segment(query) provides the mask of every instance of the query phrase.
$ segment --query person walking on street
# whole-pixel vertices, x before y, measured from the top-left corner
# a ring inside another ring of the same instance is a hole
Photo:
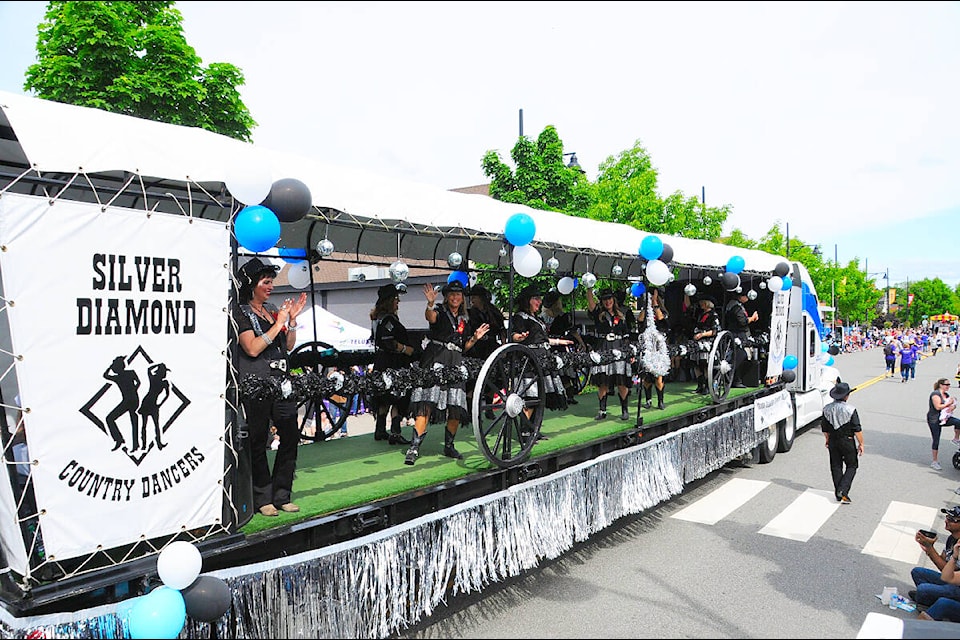
[[[960,419],[953,415],[947,416],[941,423],[941,411],[956,406],[956,399],[950,396],[948,392],[951,384],[948,378],[939,378],[934,385],[934,388],[928,399],[928,411],[926,417],[932,440],[932,458],[931,467],[938,471],[942,469],[938,457],[941,429],[947,426],[954,427],[954,444],[960,443]]]
[[[847,383],[839,382],[831,389],[830,394],[834,401],[823,407],[822,428],[825,438],[825,445],[829,452],[830,466],[837,501],[843,504],[850,504],[849,492],[858,468],[858,457],[863,455],[864,443],[860,421],[856,407],[847,402],[851,390]]]

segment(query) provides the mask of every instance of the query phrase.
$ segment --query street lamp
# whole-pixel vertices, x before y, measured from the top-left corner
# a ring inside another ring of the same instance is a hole
[[[884,316],[889,315],[889,268],[886,268],[884,272],[879,272],[867,273],[867,278],[883,275],[885,282],[885,286],[883,294],[884,306]]]
[[[570,156],[569,161],[566,166],[570,168],[575,168],[583,173],[583,170],[576,156],[576,152],[570,152],[568,153],[562,153],[563,157]]]

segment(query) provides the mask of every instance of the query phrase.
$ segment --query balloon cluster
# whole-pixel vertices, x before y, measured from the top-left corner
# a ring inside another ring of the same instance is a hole
[[[226,181],[226,185],[231,194],[239,201],[247,205],[235,215],[233,226],[238,243],[247,250],[258,253],[277,245],[281,231],[280,222],[291,223],[302,219],[309,211],[312,205],[312,198],[309,188],[302,181],[292,178],[285,178],[264,185],[263,174],[251,175],[244,171],[232,171]]]
[[[671,280],[673,276],[668,264],[673,258],[673,248],[666,244],[658,237],[652,234],[645,237],[641,242],[639,250],[639,255],[648,261],[645,266],[645,276],[648,282],[655,286],[662,286]]]
[[[224,581],[216,577],[199,575],[202,567],[202,556],[194,545],[186,541],[176,541],[164,548],[157,559],[157,571],[163,585],[131,601],[127,618],[131,638],[178,638],[188,616],[202,622],[214,622],[226,613],[231,603],[230,589]]]

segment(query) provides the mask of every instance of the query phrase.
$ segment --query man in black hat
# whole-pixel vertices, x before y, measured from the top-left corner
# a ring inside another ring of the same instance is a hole
[[[859,416],[855,407],[847,402],[851,389],[847,383],[839,382],[831,389],[830,394],[834,401],[824,407],[821,424],[830,458],[830,467],[837,501],[843,504],[850,504],[849,491],[858,468],[858,456],[862,455],[864,444]]]
[[[930,537],[919,531],[915,534],[915,539],[936,569],[918,566],[911,569],[911,577],[917,589],[907,594],[920,607],[931,607],[940,597],[960,601],[960,586],[949,584],[942,579],[942,570],[949,564],[954,563],[954,548],[960,538],[960,506],[940,509],[945,518],[944,527],[948,534],[942,553],[938,553],[934,547],[936,536]]]

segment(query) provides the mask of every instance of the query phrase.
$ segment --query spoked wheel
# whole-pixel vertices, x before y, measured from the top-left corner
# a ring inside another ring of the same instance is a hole
[[[544,375],[539,362],[532,350],[520,344],[507,344],[499,347],[486,359],[479,373],[473,394],[472,407],[474,433],[481,451],[490,462],[501,468],[508,468],[522,463],[528,458],[540,431],[545,406]]]
[[[298,426],[301,440],[314,442],[327,439],[340,430],[347,420],[353,400],[353,396],[335,394],[316,402],[312,399],[302,401],[298,403]],[[299,346],[289,353],[288,360],[292,368],[312,368],[325,378],[331,368],[323,364],[336,357],[336,350],[329,344],[322,342],[308,342]]]
[[[734,335],[727,331],[722,331],[715,337],[708,361],[707,378],[708,388],[714,403],[718,403],[726,398],[732,385],[734,374],[735,351],[736,347]]]
[[[578,369],[577,374],[575,386],[576,393],[579,394],[585,389],[589,381],[590,375],[590,368],[581,368],[583,369]]]

